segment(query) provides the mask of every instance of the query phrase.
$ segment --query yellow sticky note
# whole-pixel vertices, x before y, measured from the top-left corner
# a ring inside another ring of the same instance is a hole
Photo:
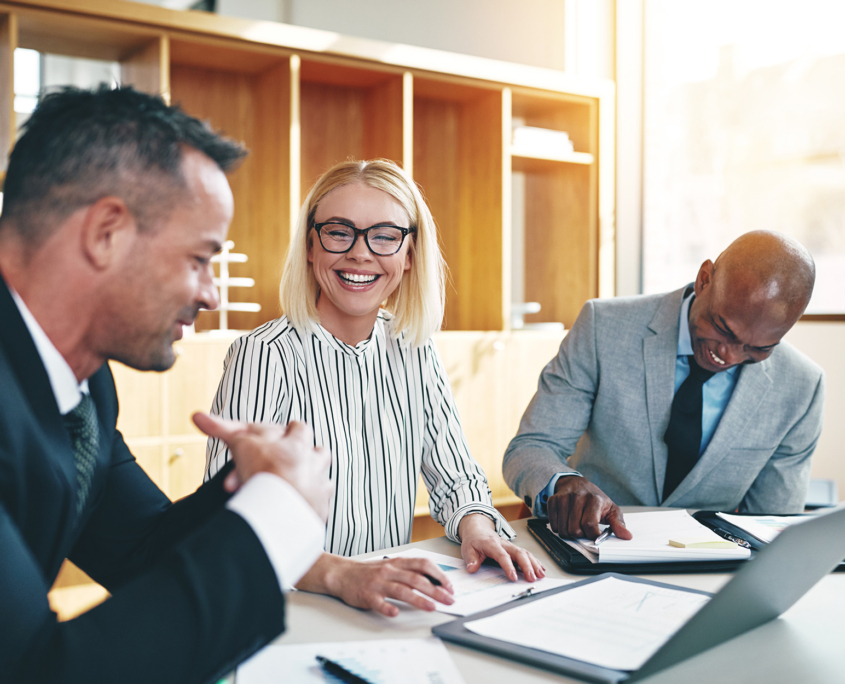
[[[683,548],[698,548],[721,549],[728,549],[737,548],[737,544],[728,540],[713,540],[709,538],[683,538],[678,540],[670,539],[669,544],[674,547]]]

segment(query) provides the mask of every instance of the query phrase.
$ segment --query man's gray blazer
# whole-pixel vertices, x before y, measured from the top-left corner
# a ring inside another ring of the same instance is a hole
[[[711,441],[696,465],[665,502],[661,501],[668,452],[663,437],[668,425],[673,397],[682,289],[668,294],[588,301],[560,347],[558,355],[543,369],[536,393],[522,419],[519,430],[505,453],[503,468],[506,481],[515,492],[529,503],[541,492],[555,473],[577,470],[600,488],[618,505],[666,506],[764,513],[794,513],[803,509],[809,477],[811,460],[822,426],[824,378],[822,369],[787,343],[782,341],[766,361],[741,367],[734,391]]]

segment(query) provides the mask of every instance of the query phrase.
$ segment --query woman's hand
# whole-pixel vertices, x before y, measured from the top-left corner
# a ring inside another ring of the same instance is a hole
[[[422,610],[435,611],[435,604],[425,596],[447,605],[454,603],[452,586],[444,572],[429,560],[420,558],[401,558],[372,561],[360,561],[324,553],[296,586],[301,590],[335,596],[354,607],[376,611],[391,618],[399,615],[399,608],[385,600],[389,598],[400,600]]]
[[[514,565],[515,561],[527,581],[532,581],[545,577],[545,569],[532,554],[497,535],[493,521],[484,514],[468,514],[459,523],[459,533],[461,540],[461,552],[469,573],[476,572],[487,557],[497,561],[511,581],[516,581],[518,577]]]

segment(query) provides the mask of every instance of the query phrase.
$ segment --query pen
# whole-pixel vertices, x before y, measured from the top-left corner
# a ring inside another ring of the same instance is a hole
[[[424,577],[430,581],[434,586],[442,586],[442,583],[437,579],[432,576],[425,573],[423,573]],[[383,556],[383,559],[389,559],[389,556]]]
[[[612,535],[612,529],[609,525],[596,539],[593,544],[597,546],[600,544]]]
[[[370,681],[351,672],[339,664],[321,655],[317,655],[316,659],[319,663],[321,668],[330,674],[336,677],[347,684],[372,684]]]
[[[716,534],[725,539],[733,542],[742,547],[749,549],[753,548],[748,541],[737,537],[722,529],[714,526],[713,530]]]

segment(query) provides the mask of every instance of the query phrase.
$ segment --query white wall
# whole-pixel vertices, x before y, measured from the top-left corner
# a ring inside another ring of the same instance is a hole
[[[822,434],[813,460],[812,477],[831,479],[837,481],[840,499],[845,499],[845,459],[842,454],[845,449],[845,323],[835,322],[800,322],[787,335],[785,339],[809,356],[825,370],[826,378],[826,390],[824,424]]]
[[[285,23],[339,32],[349,35],[431,48],[560,69],[565,67],[564,32],[565,9],[563,0],[524,0],[518,3],[511,0],[360,0],[354,3],[347,0],[286,0]]]
[[[393,43],[399,43],[562,70],[585,77],[614,78],[614,0],[438,0],[217,0],[217,13],[224,16],[281,22]],[[184,9],[193,4],[193,0],[138,0],[174,9]]]

